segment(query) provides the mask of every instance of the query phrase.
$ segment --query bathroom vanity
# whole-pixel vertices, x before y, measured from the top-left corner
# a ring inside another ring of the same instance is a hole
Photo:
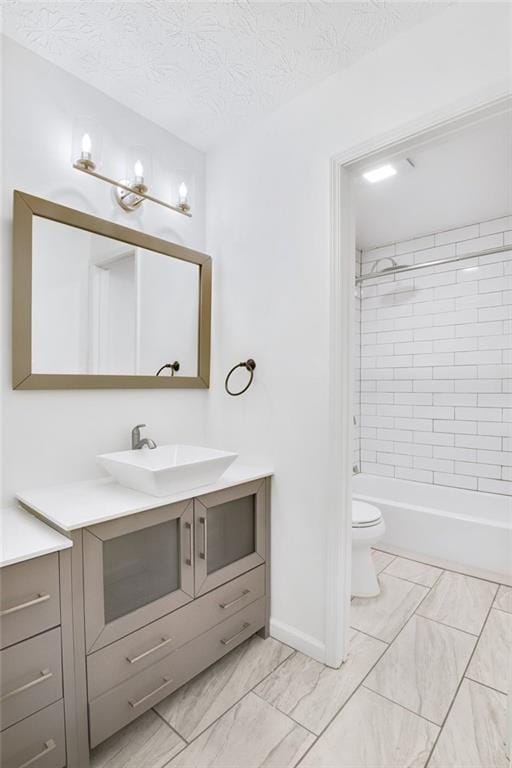
[[[67,534],[72,541],[70,589],[72,593],[73,687],[70,709],[74,714],[72,732],[76,738],[76,761],[69,754],[67,766],[88,766],[89,750],[129,723],[256,632],[267,637],[269,618],[269,556],[270,472],[234,465],[214,484],[159,499],[106,480],[19,493],[19,502],[36,515]],[[34,765],[46,768],[63,768],[61,757]]]

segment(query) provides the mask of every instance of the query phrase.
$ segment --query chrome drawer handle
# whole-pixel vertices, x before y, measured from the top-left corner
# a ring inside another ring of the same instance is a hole
[[[136,656],[132,657],[126,657],[127,661],[131,664],[137,663],[139,661],[145,658],[149,655],[172,642],[173,638],[162,637],[160,643]]]
[[[237,639],[240,635],[244,633],[247,628],[251,626],[249,622],[244,622],[242,629],[229,638],[225,639],[221,639],[221,643],[226,646],[230,644]]]
[[[156,694],[173,682],[173,680],[167,677],[163,677],[163,683],[152,691],[141,698],[137,700],[129,700],[129,705],[134,709],[145,703],[149,699]]]
[[[186,565],[191,566],[192,564],[192,527],[190,523],[186,521],[185,526],[185,528],[188,532],[189,537],[188,542],[189,540],[189,555],[185,560]]]
[[[250,590],[249,589],[245,589],[239,597],[229,602],[225,603],[220,603],[219,606],[222,609],[228,609],[242,600],[249,594],[250,594]]]
[[[202,526],[203,530],[203,551],[199,553],[199,558],[205,560],[207,556],[207,523],[205,517],[199,517],[199,521]]]
[[[53,677],[53,673],[49,669],[45,669],[40,672],[39,677],[33,680],[26,684],[21,686],[14,690],[7,693],[0,698],[2,702],[13,696],[17,695],[32,688],[41,683],[44,682]]]
[[[27,761],[22,764],[17,767],[19,768],[27,768],[32,765],[37,761],[45,756],[56,748],[56,742],[52,739],[48,739],[44,744],[44,749],[39,753],[34,756]]]
[[[39,593],[37,597],[29,601],[4,609],[0,611],[0,617],[8,615],[23,609],[28,608],[46,601],[50,598],[50,594],[43,593]]]

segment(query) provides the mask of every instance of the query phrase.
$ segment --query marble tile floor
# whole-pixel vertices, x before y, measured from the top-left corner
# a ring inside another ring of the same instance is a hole
[[[382,589],[381,596],[367,600],[354,598],[347,660],[339,670],[328,668],[273,639],[252,638],[94,750],[90,759],[93,768],[510,768],[506,741],[507,681],[512,673],[512,588],[375,550],[373,554]]]

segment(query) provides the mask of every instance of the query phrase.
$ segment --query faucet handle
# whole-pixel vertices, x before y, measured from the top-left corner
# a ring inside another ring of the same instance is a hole
[[[132,430],[133,433],[136,430],[138,430],[147,426],[146,424],[137,424]]]
[[[138,424],[132,429],[131,436],[132,449],[135,449],[140,440],[140,429],[147,426],[145,425],[147,424]]]

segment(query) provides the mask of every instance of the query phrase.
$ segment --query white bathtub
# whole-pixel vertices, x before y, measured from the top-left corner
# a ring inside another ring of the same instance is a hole
[[[473,568],[507,575],[509,580],[512,576],[512,497],[401,480],[365,474],[358,474],[353,477],[353,497],[373,504],[381,509],[386,525],[386,532],[381,544],[464,565]]]

